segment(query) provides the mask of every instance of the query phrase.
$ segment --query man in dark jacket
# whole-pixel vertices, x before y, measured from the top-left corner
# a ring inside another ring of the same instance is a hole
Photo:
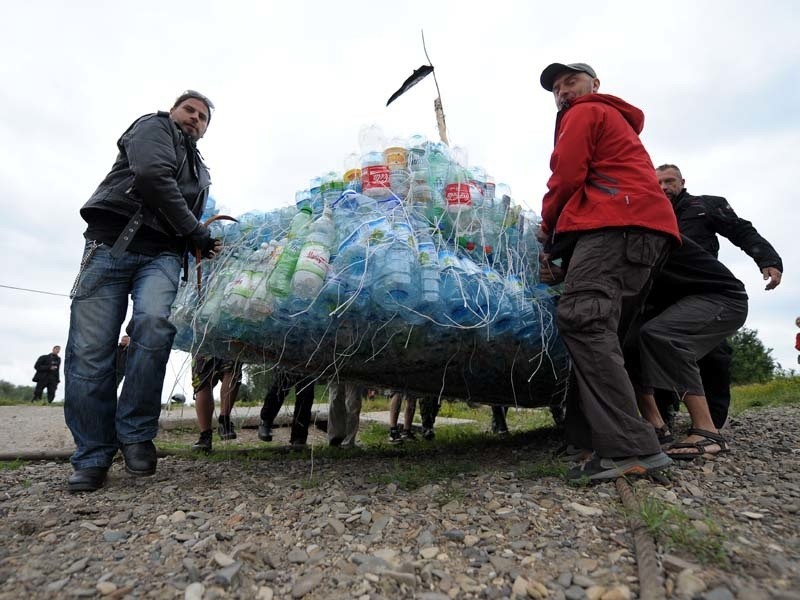
[[[643,415],[667,442],[671,436],[657,408],[654,389],[669,389],[686,404],[693,424],[688,436],[679,444],[673,444],[668,453],[672,458],[685,459],[727,451],[727,443],[713,421],[697,361],[739,328],[746,319],[748,307],[744,285],[719,261],[684,235],[683,244],[672,251],[656,277],[647,300],[647,309],[640,319],[641,327],[633,327],[627,342],[626,363],[640,394],[640,407]]]
[[[33,380],[36,384],[33,396],[33,401],[41,400],[43,391],[46,386],[47,392],[48,403],[52,403],[55,397],[56,390],[57,386],[60,381],[59,372],[61,361],[59,356],[60,346],[54,346],[51,353],[39,357],[34,365],[35,373]]]
[[[187,249],[198,250],[204,258],[212,258],[221,246],[199,222],[211,180],[195,144],[206,132],[214,104],[199,92],[188,91],[180,95],[169,112],[150,113],[136,120],[117,141],[118,155],[111,170],[80,212],[87,224],[85,249],[72,294],[69,338],[65,354],[65,418],[77,446],[71,460],[75,470],[68,483],[69,491],[92,491],[101,487],[117,450],[121,448],[127,471],[138,476],[155,474],[157,460],[155,445],[163,381],[176,328],[169,321],[170,309],[176,295],[182,264]],[[124,383],[117,401],[115,367],[116,344],[127,312],[129,295],[133,301],[133,314]]]
[[[552,93],[559,111],[556,119],[555,146],[550,162],[552,173],[542,205],[542,235],[549,258],[562,257],[567,263],[565,289],[557,309],[558,327],[572,358],[577,391],[568,410],[567,438],[568,444],[594,452],[568,473],[569,479],[610,479],[625,475],[640,475],[664,468],[672,463],[662,451],[652,426],[640,417],[633,387],[623,365],[621,341],[640,305],[653,273],[666,254],[670,243],[680,242],[674,213],[658,187],[651,161],[637,134],[643,129],[644,115],[639,109],[614,96],[597,93],[600,83],[593,68],[584,63],[565,64],[555,63],[546,67],[539,78],[543,88]]]
[[[750,256],[755,261],[767,283],[765,290],[772,290],[780,284],[783,270],[782,260],[771,244],[760,235],[750,222],[738,217],[725,198],[713,196],[693,196],[688,193],[680,169],[674,164],[664,164],[655,169],[660,186],[673,205],[681,234],[692,240],[717,259],[720,245],[716,234],[724,236]],[[720,429],[727,419],[730,402],[730,370],[732,350],[728,342],[724,340],[698,361],[703,384],[714,424]],[[675,399],[668,393],[659,390],[656,395],[660,409],[669,422]]]

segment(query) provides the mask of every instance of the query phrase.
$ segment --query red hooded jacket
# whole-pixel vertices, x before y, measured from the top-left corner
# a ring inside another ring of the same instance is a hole
[[[638,136],[644,125],[644,112],[619,98],[604,94],[589,94],[576,98],[570,107],[559,112],[556,122],[555,146],[550,163],[552,172],[542,206],[543,230],[549,234],[593,230],[612,227],[639,227],[669,234],[680,244],[680,236],[673,208],[658,184],[653,164]]]

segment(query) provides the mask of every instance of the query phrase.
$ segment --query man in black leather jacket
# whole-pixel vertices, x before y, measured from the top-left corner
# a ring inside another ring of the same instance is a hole
[[[221,245],[198,220],[207,198],[211,177],[195,145],[207,129],[213,105],[208,98],[192,90],[180,95],[169,112],[150,113],[136,120],[117,141],[118,156],[111,170],[80,211],[87,224],[85,249],[72,294],[69,337],[65,354],[65,419],[77,445],[71,461],[75,471],[68,481],[69,491],[92,491],[101,487],[117,450],[121,448],[127,471],[138,476],[155,474],[157,459],[153,440],[157,435],[162,385],[176,328],[169,321],[170,309],[176,295],[182,264],[187,250],[199,250],[204,258],[213,258]],[[129,295],[133,302],[133,314],[124,383],[117,401],[115,366],[117,341],[127,312]]]
[[[739,217],[734,211],[725,198],[714,196],[691,196],[684,187],[685,182],[678,167],[672,164],[665,164],[657,167],[656,172],[660,186],[673,205],[681,233],[718,259],[719,245],[717,234],[724,236],[750,256],[757,264],[767,284],[765,290],[772,290],[780,284],[783,268],[781,259],[771,244],[760,235],[750,222]],[[730,400],[730,370],[732,347],[724,340],[720,345],[698,361],[702,380],[713,421],[717,428],[722,427],[727,419]],[[660,391],[657,395],[659,407],[664,413],[673,400]]]

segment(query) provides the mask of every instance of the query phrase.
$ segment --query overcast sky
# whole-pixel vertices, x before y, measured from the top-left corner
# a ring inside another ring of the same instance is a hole
[[[212,195],[233,214],[286,206],[314,175],[342,168],[343,156],[356,149],[359,127],[375,121],[390,135],[437,137],[433,106],[435,87],[430,77],[386,109],[386,99],[414,69],[426,62],[420,40],[421,27],[439,80],[451,142],[468,148],[470,163],[484,166],[500,182],[509,183],[516,200],[539,212],[548,175],[555,111],[552,97],[538,85],[539,72],[550,62],[588,62],[597,70],[603,92],[620,96],[646,112],[643,140],[655,164],[676,163],[682,168],[690,193],[721,195],[781,253],[786,273],[779,289],[767,293],[754,261],[723,239],[721,258],[745,284],[751,299],[747,326],[756,329],[784,367],[796,367],[794,318],[800,315],[798,272],[798,200],[794,178],[798,176],[800,140],[800,38],[797,34],[797,8],[794,2],[569,2],[373,2],[155,2],[45,1],[7,4],[0,26],[0,191],[4,217],[0,223],[0,251],[5,258],[0,284],[67,294],[78,270],[85,225],[77,212],[112,165],[117,137],[140,115],[167,108],[186,87],[203,91],[218,107],[200,147],[212,171]],[[29,386],[35,359],[56,344],[67,346],[69,298],[0,288],[0,379]],[[185,378],[176,377],[182,356],[173,360],[164,385],[186,392]]]

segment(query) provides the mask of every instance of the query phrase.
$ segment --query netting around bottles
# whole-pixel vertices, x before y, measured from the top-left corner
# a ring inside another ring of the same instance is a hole
[[[195,278],[181,288],[171,317],[178,330],[174,347],[193,353],[202,353],[315,374],[322,380],[333,378],[362,382],[368,385],[481,402],[539,406],[548,405],[564,389],[567,355],[558,337],[554,320],[554,296],[550,288],[539,283],[535,214],[521,210],[506,193],[498,194],[481,169],[467,170],[449,155],[446,145],[421,142],[409,147],[394,146],[362,160],[361,169],[348,170],[342,179],[334,174],[313,180],[311,189],[298,194],[297,205],[267,212],[253,211],[239,217],[239,223],[213,224],[213,234],[223,240],[226,248],[216,259],[202,261],[202,285],[199,294]]]

